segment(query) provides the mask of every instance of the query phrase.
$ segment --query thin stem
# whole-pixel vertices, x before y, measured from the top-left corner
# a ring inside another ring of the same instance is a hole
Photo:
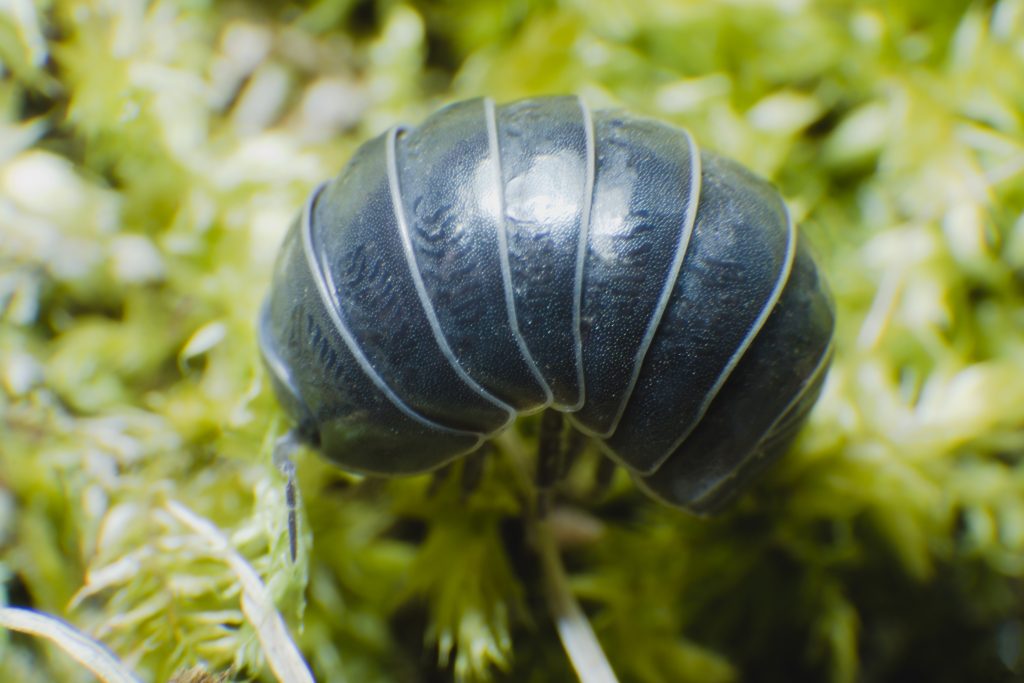
[[[183,505],[170,500],[165,506],[170,515],[203,540],[211,554],[227,564],[238,581],[241,589],[240,601],[243,614],[253,628],[269,667],[280,683],[315,683],[315,679],[275,605],[269,590],[255,570],[242,555],[235,550],[226,536],[210,521],[199,516]]]
[[[567,576],[547,520],[539,520],[531,515],[534,538],[541,558],[545,578],[549,608],[564,648],[581,683],[619,683],[587,618],[569,587]]]
[[[529,531],[541,560],[544,577],[548,607],[563,646],[576,673],[580,683],[619,683],[597,638],[581,607],[571,591],[563,564],[547,519],[541,519],[537,513],[538,490],[527,473],[525,446],[514,429],[510,429],[496,439],[513,464],[516,477],[527,499],[525,518]]]
[[[58,618],[28,609],[5,607],[0,607],[0,627],[48,639],[105,683],[139,683],[139,679],[103,645]]]

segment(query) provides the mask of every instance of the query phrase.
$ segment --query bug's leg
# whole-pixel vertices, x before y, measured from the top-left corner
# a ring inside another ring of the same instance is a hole
[[[565,467],[565,451],[562,447],[562,425],[563,421],[561,413],[554,410],[547,410],[542,414],[539,437],[536,477],[537,493],[537,515],[544,519],[550,507],[553,488],[563,476]]]
[[[299,431],[295,429],[291,429],[279,438],[275,443],[273,450],[273,463],[286,479],[286,489],[287,523],[290,559],[294,563],[297,557],[297,500],[296,469],[293,456],[301,445],[302,441]]]
[[[569,430],[568,441],[564,454],[561,460],[562,464],[558,474],[559,480],[563,479],[568,476],[569,472],[582,453],[587,444],[587,438],[584,434],[574,427],[570,426]]]
[[[614,461],[607,457],[601,457],[598,462],[593,485],[590,495],[596,500],[601,500],[608,493],[618,467]]]
[[[478,449],[467,456],[463,461],[461,475],[461,496],[463,501],[477,489],[483,477],[485,461],[487,456],[492,453],[494,446],[489,442],[485,442]]]
[[[426,494],[429,499],[436,496],[450,476],[454,469],[454,465],[450,463],[435,470],[431,473],[431,479]]]

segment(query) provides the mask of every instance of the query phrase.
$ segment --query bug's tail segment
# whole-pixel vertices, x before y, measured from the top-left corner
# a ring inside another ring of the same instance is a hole
[[[612,111],[594,112],[597,165],[582,286],[581,333],[586,402],[573,416],[574,424],[590,435],[606,436],[612,432],[635,385],[640,368],[669,299],[691,237],[700,176],[694,172],[700,166],[690,137],[678,128]]]
[[[497,127],[505,202],[505,218],[511,290],[520,334],[553,394],[554,404],[561,409],[578,407],[582,399],[579,330],[579,293],[582,275],[581,244],[585,249],[586,229],[593,186],[593,137],[589,118],[576,97],[547,97],[520,101],[497,108]]]
[[[632,470],[646,475],[656,471],[693,430],[768,319],[788,283],[795,253],[796,236],[781,198],[771,185],[737,165],[710,153],[703,154],[701,200],[697,210],[696,227],[665,312],[639,374],[637,385],[614,434],[606,441],[609,449]]]
[[[711,511],[735,496],[757,471],[784,453],[812,407],[822,386],[831,356],[831,342],[834,325],[833,303],[810,255],[803,245],[798,245],[792,272],[779,303],[698,424],[684,441],[654,474],[635,476],[642,487],[667,503],[699,512]]]
[[[400,474],[430,470],[476,447],[480,440],[477,435],[441,427],[422,418],[405,406],[373,374],[367,363],[336,328],[309,267],[300,221],[286,236],[275,270],[274,283],[261,320],[261,347],[273,374],[276,390],[292,417],[297,420],[312,442],[318,441],[324,455],[346,468],[381,474]]]
[[[412,253],[411,264],[423,305],[431,321],[432,332],[452,364],[458,366],[472,381],[517,410],[531,410],[546,404],[551,396],[515,328],[508,269],[507,252],[502,225],[504,221],[500,159],[496,137],[493,107],[483,99],[456,103],[436,113],[397,139],[395,173],[399,201]]]

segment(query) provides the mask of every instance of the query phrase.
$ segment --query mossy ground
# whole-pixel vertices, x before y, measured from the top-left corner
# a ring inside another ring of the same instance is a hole
[[[724,516],[705,522],[654,505],[620,477],[601,501],[587,497],[594,459],[581,462],[562,493],[577,541],[564,549],[574,585],[622,681],[971,681],[1024,679],[1024,15],[1024,2],[740,0],[713,2],[654,0],[442,1],[326,0],[293,4],[191,0],[9,0],[0,14],[0,601],[58,615],[102,641],[145,680],[161,681],[194,664],[239,679],[271,680],[231,574],[166,510],[175,500],[216,523],[267,582],[319,681],[568,680],[571,674],[542,604],[537,565],[524,535],[511,452],[533,448],[529,422],[486,462],[479,490],[466,497],[454,476],[429,493],[430,479],[360,482],[306,453],[300,459],[303,547],[298,565],[287,562],[282,483],[270,464],[270,443],[286,426],[259,363],[253,326],[278,242],[309,189],[339,169],[358,143],[399,121],[415,122],[444,102],[480,94],[503,100],[539,94],[578,92],[594,107],[620,106],[687,126],[704,145],[737,159],[778,184],[830,277],[839,312],[835,363],[821,401],[791,455]],[[83,669],[47,643],[0,633],[0,680],[90,681]]]

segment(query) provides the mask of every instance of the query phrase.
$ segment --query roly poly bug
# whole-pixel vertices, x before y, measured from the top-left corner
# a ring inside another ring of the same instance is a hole
[[[313,192],[281,250],[260,323],[260,346],[279,398],[297,425],[297,433],[342,467],[383,476],[427,472],[477,448],[522,414],[552,407],[567,414],[577,430],[600,440],[606,453],[629,471],[641,488],[664,502],[696,511],[711,510],[735,493],[753,472],[785,450],[818,396],[830,357],[834,315],[830,296],[777,191],[738,165],[699,148],[688,133],[673,126],[615,111],[590,111],[575,97],[546,97],[497,106],[488,98],[459,102],[437,112],[416,128],[395,128],[363,145],[338,177]]]

